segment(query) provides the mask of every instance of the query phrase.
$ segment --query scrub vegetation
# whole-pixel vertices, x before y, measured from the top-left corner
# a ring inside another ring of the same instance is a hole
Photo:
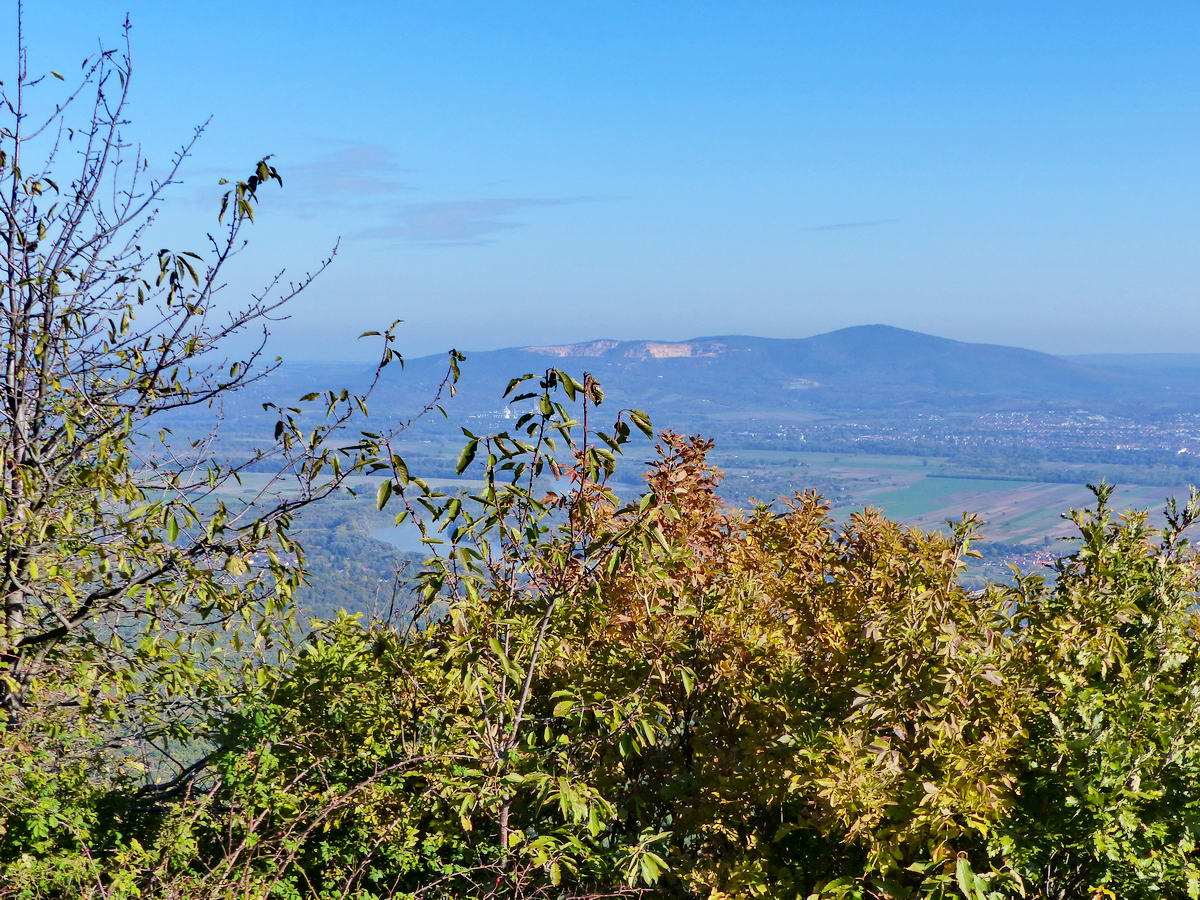
[[[216,231],[197,251],[147,250],[155,206],[188,149],[155,181],[122,135],[130,57],[114,50],[86,64],[80,85],[40,108],[31,98],[59,79],[25,72],[4,85],[0,169],[4,261],[0,270],[0,899],[157,898],[713,898],[1144,898],[1200,896],[1200,622],[1196,617],[1197,557],[1184,535],[1200,514],[1195,494],[1152,527],[1145,513],[1114,514],[1109,485],[1095,485],[1088,507],[1067,513],[1076,535],[1048,579],[1028,573],[977,589],[962,581],[980,529],[971,515],[938,532],[898,524],[871,510],[838,521],[815,492],[744,511],[723,503],[708,439],[655,430],[645,412],[611,407],[594,377],[553,369],[512,379],[505,397],[514,414],[504,431],[465,433],[452,467],[461,485],[423,481],[396,450],[398,435],[370,429],[367,392],[330,389],[272,409],[275,432],[241,462],[213,456],[206,436],[171,434],[173,412],[219,403],[273,366],[257,352],[230,358],[230,338],[260,327],[310,280],[272,282],[239,307],[215,304],[224,263],[239,250],[269,186],[283,180],[268,158],[220,188]],[[313,596],[351,564],[382,577],[403,560],[354,558],[351,526],[317,558],[305,557],[303,522],[338,521],[337,493],[370,483],[378,513],[418,531],[423,552],[402,571],[403,590],[363,599],[374,615],[335,613],[345,598]],[[650,455],[636,491],[613,491],[618,464],[630,446]],[[425,413],[454,391],[462,356],[454,352]],[[391,331],[383,331],[377,378],[398,369]]]

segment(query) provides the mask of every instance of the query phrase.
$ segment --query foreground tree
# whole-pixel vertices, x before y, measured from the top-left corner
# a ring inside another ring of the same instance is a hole
[[[158,208],[202,129],[154,177],[140,151],[123,136],[132,65],[126,23],[124,44],[85,61],[79,84],[51,99],[42,97],[62,76],[30,74],[19,26],[17,72],[0,89],[0,450],[0,815],[11,847],[42,851],[79,840],[91,825],[54,812],[34,814],[48,796],[60,810],[69,791],[94,792],[132,783],[144,793],[171,792],[202,762],[214,720],[240,694],[256,686],[253,665],[289,641],[288,615],[304,562],[288,530],[298,510],[335,490],[379,456],[379,437],[346,434],[351,418],[365,411],[366,389],[310,395],[311,417],[296,407],[276,407],[275,440],[243,460],[223,460],[214,448],[215,435],[176,437],[169,429],[188,409],[207,409],[218,422],[222,399],[267,376],[277,363],[264,355],[268,322],[331,261],[293,282],[280,275],[237,305],[221,279],[226,265],[242,248],[263,189],[282,178],[267,158],[258,162],[247,179],[222,183],[216,229],[197,250],[149,249]],[[228,489],[252,468],[262,486],[253,497]],[[375,375],[397,358],[388,331]],[[231,341],[251,349],[230,356]]]

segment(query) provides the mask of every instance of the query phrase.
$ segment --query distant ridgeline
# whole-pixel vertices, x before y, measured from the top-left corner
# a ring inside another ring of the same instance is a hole
[[[1193,411],[1200,400],[1200,355],[1113,355],[1062,357],[1020,348],[960,342],[882,325],[871,324],[795,340],[736,336],[709,337],[680,342],[595,340],[576,344],[532,346],[469,353],[453,408],[465,415],[502,412],[501,391],[513,375],[554,367],[595,374],[612,400],[650,410],[657,415],[746,416],[791,413],[829,414],[844,411],[887,413],[906,411],[939,412],[1084,409],[1097,414],[1146,417]],[[381,387],[374,402],[380,411],[411,410],[413,404],[429,398],[445,371],[445,357],[437,355],[413,359]],[[365,377],[366,368],[346,364],[296,363],[286,365],[264,388],[274,394],[302,393],[339,378],[351,381]]]
[[[449,465],[436,446],[464,426],[476,430],[500,429],[512,414],[501,395],[513,376],[558,367],[576,374],[591,372],[604,386],[609,404],[648,410],[658,426],[716,437],[719,448],[758,447],[956,457],[954,472],[998,473],[1034,480],[1081,480],[1113,464],[1132,468],[1119,476],[1144,483],[1163,483],[1164,475],[1196,467],[1191,456],[1200,450],[1200,354],[1061,357],[1019,348],[961,342],[874,324],[796,340],[725,336],[678,342],[596,340],[577,344],[533,346],[467,353],[456,395],[440,397],[451,424],[435,413],[418,422],[408,435],[418,456],[428,441],[429,476]],[[227,401],[219,446],[240,452],[266,438],[273,419],[261,409],[262,402],[290,403],[304,394],[332,387],[362,388],[369,376],[369,366],[346,363],[286,363],[267,379]],[[444,354],[411,359],[403,369],[393,366],[370,400],[371,416],[387,426],[407,419],[433,399],[447,370]],[[211,411],[200,409],[178,416],[177,433],[191,437],[211,426]],[[1084,468],[1062,471],[1058,462]]]

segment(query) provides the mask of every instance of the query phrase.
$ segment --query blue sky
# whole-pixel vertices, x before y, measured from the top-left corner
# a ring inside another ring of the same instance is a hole
[[[127,8],[135,26],[133,135],[158,160],[210,113],[214,120],[163,220],[182,245],[209,227],[216,172],[239,174],[262,153],[274,153],[287,185],[264,209],[251,252],[231,275],[231,289],[246,289],[277,266],[300,272],[340,237],[340,257],[279,328],[275,348],[293,358],[350,358],[358,352],[353,335],[396,318],[406,319],[403,346],[412,353],[613,337],[674,339],[728,333],[799,337],[848,325],[882,322],[967,340],[1018,344],[1056,352],[1194,350],[1199,330],[1200,5],[1190,3],[1007,2],[422,2],[261,3],[37,0],[26,13],[32,66],[68,70],[103,37],[111,41]]]

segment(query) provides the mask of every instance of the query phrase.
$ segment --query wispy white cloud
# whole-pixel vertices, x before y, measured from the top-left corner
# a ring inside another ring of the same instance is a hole
[[[868,228],[894,223],[901,220],[895,218],[880,219],[831,223],[809,226],[804,229],[810,231],[829,231]]]
[[[382,145],[359,143],[336,148],[311,161],[287,166],[283,174],[286,178],[289,174],[305,187],[327,198],[341,196],[350,198],[375,197],[413,189],[402,177],[413,171],[399,165],[394,151]]]
[[[288,190],[289,200],[327,202],[340,199],[349,202],[359,202],[383,197],[414,188],[405,178],[414,171],[401,166],[393,150],[382,145],[366,143],[345,143],[314,157],[296,159],[294,155],[273,155],[271,160],[278,168]],[[196,167],[184,171],[185,179],[241,178],[250,174],[250,166],[240,168]]]
[[[399,239],[415,243],[452,246],[490,243],[501,232],[521,227],[526,223],[511,219],[514,214],[538,208],[584,202],[584,198],[550,198],[506,197],[406,204],[400,207],[393,222],[361,230],[351,237],[378,239]]]
[[[408,179],[415,171],[401,166],[393,149],[373,143],[344,143],[304,160],[277,157],[272,160],[278,167],[286,188],[270,201],[300,219],[324,218],[338,230],[350,225],[343,233],[353,240],[397,241],[428,246],[476,246],[494,242],[501,233],[526,226],[524,221],[513,217],[540,208],[587,202],[587,197],[546,198],[511,196],[401,203],[402,194],[419,189]],[[231,177],[229,172],[195,168],[188,175]],[[212,189],[206,187],[196,198],[212,203]],[[506,182],[503,178],[488,184],[496,188]]]

